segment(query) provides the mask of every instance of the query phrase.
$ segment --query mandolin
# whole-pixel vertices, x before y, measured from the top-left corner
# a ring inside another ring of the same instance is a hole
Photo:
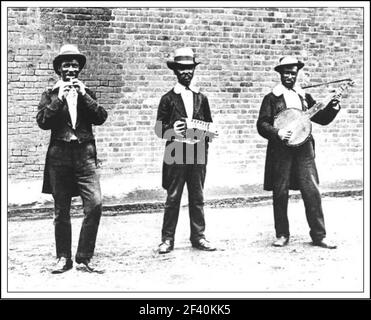
[[[312,129],[311,118],[321,110],[325,108],[335,95],[341,96],[350,86],[353,86],[354,82],[350,79],[348,79],[347,82],[343,83],[338,89],[332,97],[327,103],[319,102],[309,109],[305,111],[293,108],[288,108],[282,111],[275,116],[273,127],[279,129],[287,129],[293,131],[290,139],[284,141],[285,144],[290,147],[297,147],[303,144],[307,141],[310,136]]]

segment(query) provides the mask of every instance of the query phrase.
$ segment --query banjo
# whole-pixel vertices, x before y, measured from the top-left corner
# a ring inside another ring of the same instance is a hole
[[[279,129],[287,129],[292,131],[292,135],[288,140],[284,140],[285,144],[290,147],[297,147],[305,143],[309,137],[311,133],[312,129],[311,118],[321,110],[325,108],[329,101],[326,103],[319,102],[309,109],[305,111],[293,108],[289,108],[282,111],[275,116],[273,127]],[[345,81],[336,92],[335,95],[342,95],[342,93],[355,83],[350,79],[340,80]]]

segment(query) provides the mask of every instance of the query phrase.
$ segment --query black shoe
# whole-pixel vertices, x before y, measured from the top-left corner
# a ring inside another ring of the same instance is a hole
[[[80,271],[92,273],[100,273],[100,274],[105,272],[104,270],[100,270],[91,262],[89,258],[76,258],[75,260],[78,265],[76,269]]]
[[[312,245],[315,246],[316,246],[328,249],[336,249],[337,247],[338,246],[334,244],[326,241],[324,239],[322,240],[317,240],[312,242]]]
[[[198,241],[199,242],[192,243],[192,247],[198,249],[198,250],[209,251],[215,251],[216,249],[216,247],[212,246],[210,242],[207,240],[203,238]]]
[[[162,242],[159,246],[159,254],[164,254],[168,253],[174,249],[174,247],[173,243],[169,240],[166,240]]]
[[[71,258],[68,258],[63,257],[59,258],[56,264],[56,265],[51,273],[54,274],[60,274],[72,269],[73,266],[73,262]]]
[[[276,247],[283,247],[287,245],[289,241],[289,238],[284,236],[280,236],[272,245]]]

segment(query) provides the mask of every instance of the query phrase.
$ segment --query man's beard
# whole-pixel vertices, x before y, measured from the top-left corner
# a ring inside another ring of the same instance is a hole
[[[184,85],[187,86],[189,86],[191,82],[192,78],[192,75],[188,74],[186,75],[184,75],[180,76],[179,82]]]
[[[290,81],[283,81],[283,85],[288,88],[291,89],[294,87],[295,83],[296,82],[292,80]]]

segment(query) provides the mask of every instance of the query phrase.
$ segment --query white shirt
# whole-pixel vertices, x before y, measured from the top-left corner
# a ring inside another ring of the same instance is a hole
[[[302,103],[300,98],[299,95],[303,98],[305,98],[305,94],[304,90],[299,87],[296,86],[295,85],[293,89],[289,89],[282,85],[283,84],[278,84],[277,86],[273,88],[272,92],[277,96],[280,96],[282,93],[284,96],[284,98],[286,105],[287,108],[294,108],[302,110]]]
[[[186,110],[187,118],[192,119],[193,117],[194,104],[193,103],[193,92],[198,93],[199,89],[191,85],[190,84],[189,89],[179,83],[177,83],[174,88],[174,92],[177,94],[181,94],[182,99]]]
[[[71,89],[68,95],[66,99],[67,100],[68,110],[70,115],[72,127],[74,129],[76,128],[77,114],[77,97],[72,98],[70,95],[71,94],[78,96],[77,95],[76,88],[74,93],[72,92],[71,91],[73,89]],[[62,80],[58,80],[56,84],[54,85],[53,90],[58,88],[62,85],[63,81]],[[75,140],[78,138],[74,135],[72,135],[71,140]],[[71,97],[71,101],[70,99]]]
[[[284,94],[284,98],[288,109],[289,108],[296,108],[302,110],[302,104],[298,94],[293,90],[288,88]]]

